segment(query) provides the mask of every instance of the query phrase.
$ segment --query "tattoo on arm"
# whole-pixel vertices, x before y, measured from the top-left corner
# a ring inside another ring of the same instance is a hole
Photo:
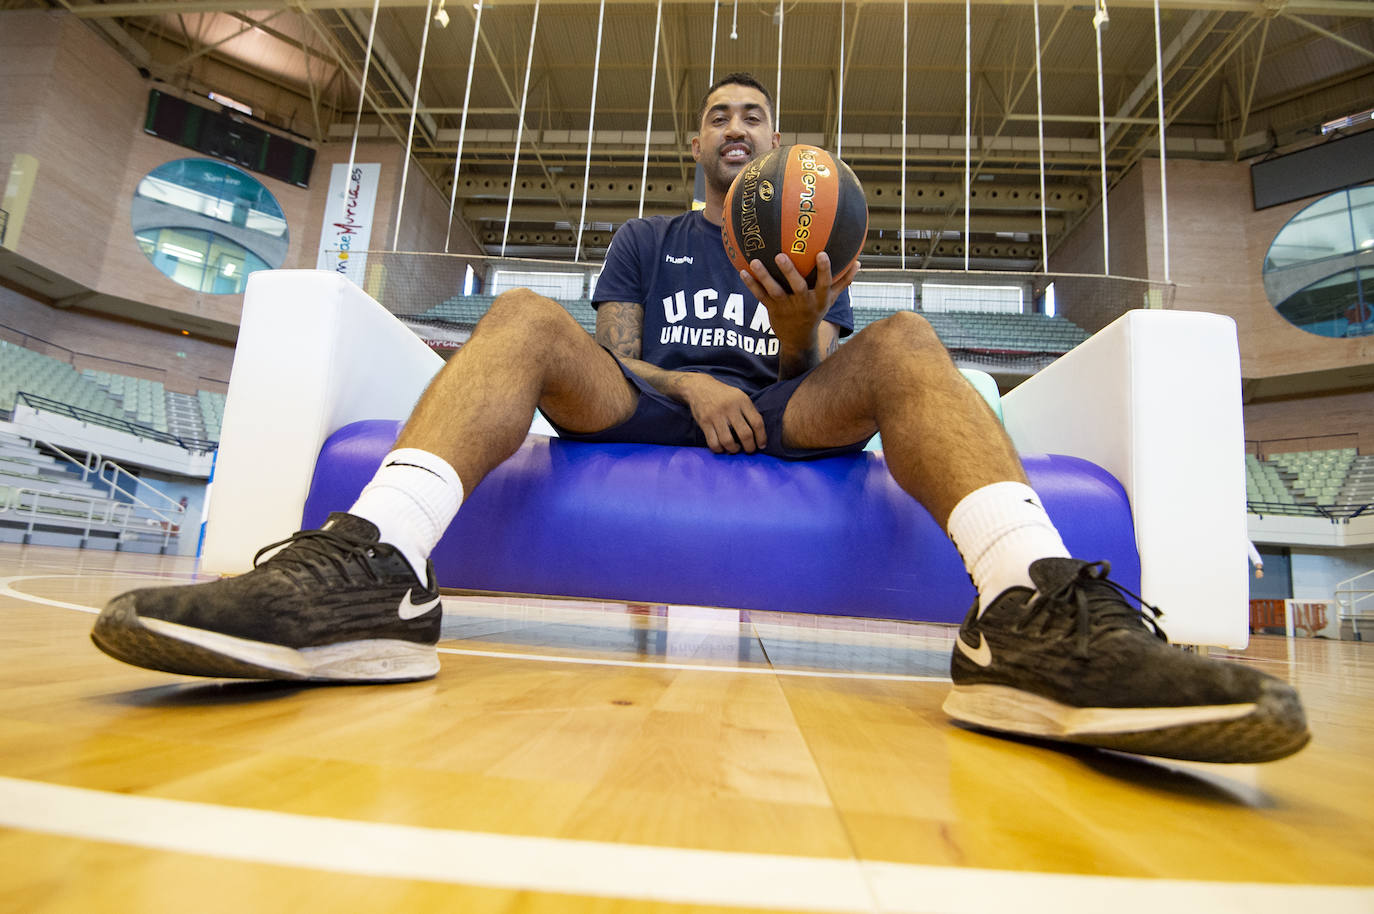
[[[642,351],[643,307],[639,304],[623,302],[602,302],[597,310],[596,341],[622,358],[639,359]]]

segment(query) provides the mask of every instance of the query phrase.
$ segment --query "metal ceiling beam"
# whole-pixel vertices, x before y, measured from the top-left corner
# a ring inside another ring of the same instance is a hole
[[[172,64],[173,69],[179,69],[189,64],[200,57],[243,35],[251,32],[259,26],[259,21],[243,16],[235,16],[245,23],[240,29],[212,44],[203,46]],[[283,14],[287,10],[278,10],[260,22],[265,23]]]
[[[1171,71],[1175,62],[1195,35],[1209,33],[1212,23],[1208,16],[1200,12],[1195,12],[1184,25],[1180,31],[1161,52],[1162,64],[1167,73]],[[1155,68],[1152,65],[1116,112],[1116,117],[1126,117],[1140,114],[1145,107],[1154,100],[1159,82]],[[1121,128],[1115,125],[1107,131],[1106,141],[1110,149]]]
[[[1374,58],[1374,50],[1371,50],[1293,14],[1291,10],[1286,10],[1281,14],[1285,18],[1302,26],[1330,40],[1361,53],[1367,57]]]
[[[150,2],[84,3],[70,5],[74,14],[86,18],[136,17],[174,13],[268,11],[283,8],[322,10],[335,9],[371,9],[372,0],[280,0],[273,2],[234,0],[150,0]],[[1365,0],[1287,0],[1281,4],[1283,13],[1289,15],[1318,15],[1374,18],[1374,5]],[[1160,8],[1245,13],[1257,16],[1273,15],[1273,4],[1268,0],[1160,0]],[[427,0],[379,0],[384,8],[410,8],[426,6]],[[1154,0],[1112,0],[1112,8],[1131,8],[1152,9]],[[979,0],[977,6],[1030,6],[1033,0]],[[965,0],[918,0],[921,6],[963,6]],[[588,5],[592,0],[545,0],[551,5]],[[902,0],[865,0],[865,5],[897,4]],[[834,0],[794,0],[811,5],[832,5]],[[608,5],[640,4],[643,0],[608,0]],[[701,0],[664,0],[670,3],[692,3]],[[501,5],[526,5],[522,2]]]
[[[983,213],[974,215],[971,220],[971,231],[981,234],[1001,232],[1021,233],[1039,236],[1041,225],[1039,215],[1020,215],[1012,213]],[[556,204],[522,204],[515,207],[511,215],[512,225],[528,222],[546,224],[568,222]],[[504,202],[466,203],[461,207],[461,216],[468,221],[499,225],[505,223],[506,209]],[[638,205],[628,204],[588,206],[587,222],[620,224],[638,216]],[[948,229],[939,213],[919,212],[907,215],[907,230],[940,233]],[[900,224],[896,211],[876,211],[870,213],[869,231],[896,230]],[[660,213],[678,213],[682,211],[681,204],[655,203],[645,200],[645,215]],[[1063,216],[1053,216],[1048,219],[1051,234],[1063,229]]]

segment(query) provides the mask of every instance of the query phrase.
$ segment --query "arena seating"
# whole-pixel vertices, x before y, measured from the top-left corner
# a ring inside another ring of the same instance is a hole
[[[17,392],[25,392],[51,399],[113,418],[125,418],[123,408],[107,393],[66,363],[16,344],[0,340],[0,410],[9,413],[14,409]]]
[[[1083,330],[1064,318],[1033,314],[974,312],[921,312],[930,322],[943,343],[951,349],[1010,352],[1064,353],[1084,341],[1088,336]],[[397,315],[413,320],[446,322],[467,328],[472,328],[490,307],[494,297],[489,295],[453,296],[424,312]],[[589,298],[560,301],[588,332],[595,332],[595,312]],[[890,308],[855,308],[855,331],[895,312]]]
[[[1302,514],[1327,509],[1374,504],[1374,457],[1360,457],[1354,447],[1347,448],[1276,453],[1263,460],[1252,454],[1246,454],[1247,499],[1253,512]]]
[[[172,428],[168,404],[177,394],[167,390],[161,381],[90,369],[77,370],[67,363],[16,344],[0,340],[0,415],[9,415],[13,411],[18,393],[24,392],[92,413],[188,439],[194,438],[217,443],[225,394],[200,390],[194,399],[199,429]]]
[[[82,474],[65,461],[39,449],[31,441],[0,430],[0,541],[152,552],[173,549],[178,533],[167,519],[114,494],[109,486]]]
[[[485,590],[957,621],[967,608],[966,575],[948,540],[920,506],[892,483],[877,453],[792,465],[764,456],[726,456],[695,449],[579,444],[531,434],[524,446],[477,487],[436,554],[440,585]],[[1239,353],[1234,322],[1214,314],[1139,310],[1126,315],[1013,390],[1002,401],[1006,426],[1037,486],[1047,481],[1046,505],[1084,558],[1110,557],[1142,594],[1168,611],[1170,637],[1183,643],[1243,645],[1248,627],[1243,467]],[[408,327],[344,278],[321,271],[259,271],[249,278],[202,558],[204,572],[242,573],[259,547],[318,521],[319,510],[346,508],[371,471],[442,361]],[[472,576],[490,562],[508,576],[500,580]],[[383,362],[386,373],[358,371],[356,366]]]
[[[121,404],[124,418],[163,432],[168,431],[165,397],[166,392],[162,382],[85,368],[81,374],[109,394]]]

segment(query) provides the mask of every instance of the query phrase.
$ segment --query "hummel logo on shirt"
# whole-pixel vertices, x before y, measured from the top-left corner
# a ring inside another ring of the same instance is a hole
[[[432,600],[422,604],[415,604],[411,599],[412,590],[408,590],[398,605],[398,614],[401,620],[412,620],[427,613],[440,604],[441,598],[437,596]]]
[[[693,258],[690,256],[684,256],[676,257],[672,255],[665,255],[665,262],[673,264],[693,264]]]
[[[976,648],[972,647],[965,641],[962,633],[956,636],[956,644],[961,653],[978,666],[985,668],[991,665],[992,659],[992,652],[981,631],[978,636],[979,642]]]

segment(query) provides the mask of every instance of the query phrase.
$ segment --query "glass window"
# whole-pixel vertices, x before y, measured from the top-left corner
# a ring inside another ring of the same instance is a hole
[[[849,287],[852,308],[875,308],[913,310],[916,288],[910,283],[871,282],[855,281]]]
[[[1374,185],[1366,185],[1330,194],[1300,211],[1278,232],[1264,259],[1263,276],[1266,293],[1278,312],[1297,327],[1328,338],[1374,335],[1374,240]]]
[[[252,176],[226,163],[205,159],[183,159],[163,164],[145,177],[136,189],[131,216],[136,242],[145,255],[165,275],[187,288],[214,294],[242,293],[248,273],[283,265],[290,237],[284,214],[271,192]]]

